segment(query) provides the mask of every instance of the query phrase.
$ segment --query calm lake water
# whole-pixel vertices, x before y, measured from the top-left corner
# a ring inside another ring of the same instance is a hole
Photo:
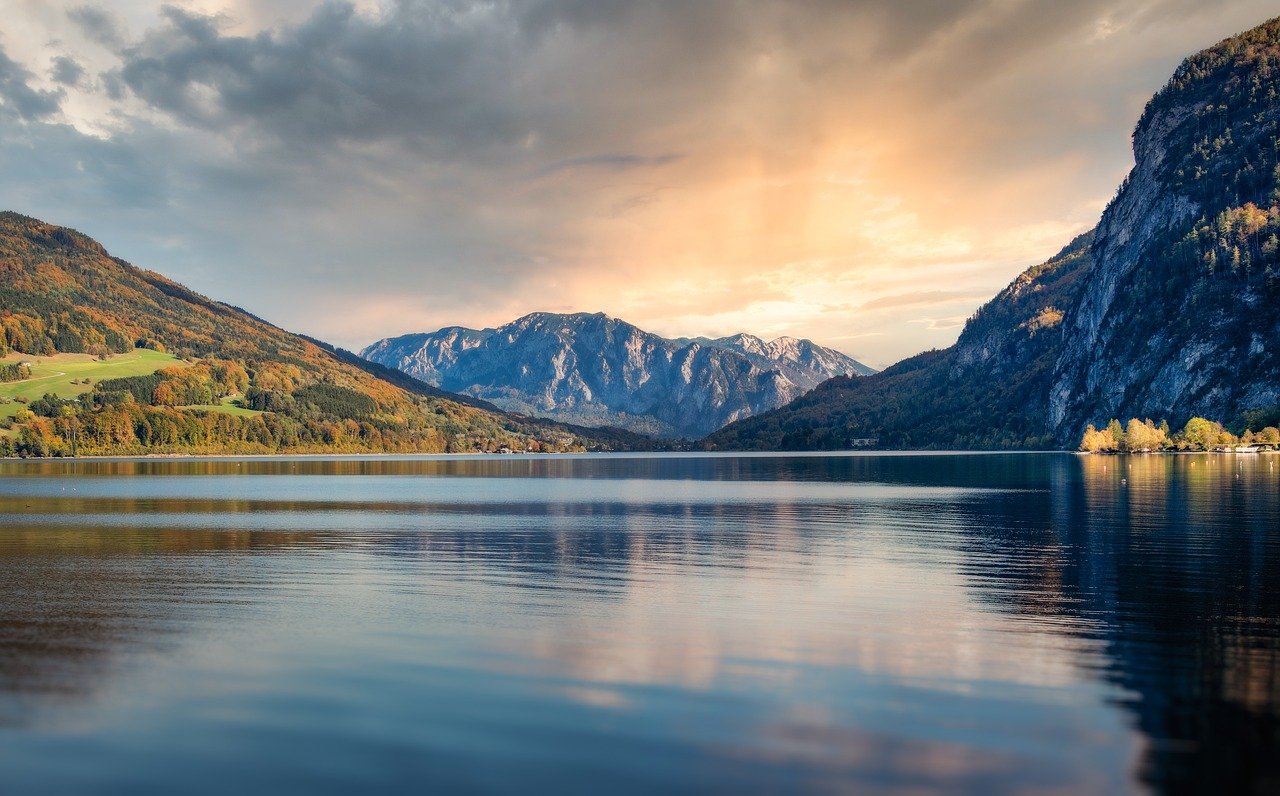
[[[312,793],[387,790],[487,792],[1008,792],[1280,792],[1280,456],[1079,457],[1068,454],[1009,455],[670,456],[0,462],[0,793]]]

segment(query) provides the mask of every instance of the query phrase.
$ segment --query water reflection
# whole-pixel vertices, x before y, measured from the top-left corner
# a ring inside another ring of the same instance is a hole
[[[220,772],[227,763],[301,776],[309,765],[279,721],[308,721],[308,744],[346,766],[313,789],[356,784],[571,788],[589,774],[634,789],[720,786],[749,791],[793,789],[1124,791],[1140,783],[1162,790],[1266,791],[1280,783],[1280,571],[1280,476],[1267,456],[1025,456],[671,457],[560,457],[0,463],[0,750],[14,784],[86,784],[50,762],[68,752],[68,725],[98,741],[142,710],[150,723],[123,736],[168,750],[177,767],[142,772],[126,748],[101,764],[114,784],[161,791],[195,771]],[[176,749],[168,733],[179,726],[201,742]],[[236,784],[217,774],[214,790]]]
[[[1075,527],[1075,586],[1085,609],[1108,619],[1108,676],[1133,695],[1126,702],[1147,740],[1141,775],[1166,790],[1273,792],[1280,790],[1280,597],[1280,520],[1280,478],[1274,456],[1132,456],[1116,460],[1089,458],[1084,461],[1083,511],[1089,521]]]

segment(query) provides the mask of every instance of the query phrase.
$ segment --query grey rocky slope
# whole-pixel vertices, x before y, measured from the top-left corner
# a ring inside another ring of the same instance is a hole
[[[603,314],[534,313],[495,329],[450,328],[380,340],[360,352],[365,359],[399,370],[442,389],[483,399],[509,410],[589,425],[611,425],[661,436],[700,437],[732,421],[781,406],[831,377],[872,373],[872,369],[839,352],[799,339],[785,337],[770,341],[744,334],[719,339],[697,338],[668,339]]]
[[[1084,424],[1116,416],[1166,417],[1178,423],[1195,414],[1248,425],[1251,417],[1272,416],[1280,399],[1280,263],[1277,259],[1277,235],[1280,231],[1280,99],[1275,88],[1280,64],[1280,19],[1225,41],[1187,60],[1147,107],[1134,133],[1135,166],[1097,226],[1092,254],[1094,266],[1065,322],[1067,328],[1051,387],[1048,424],[1059,441],[1068,442]]]

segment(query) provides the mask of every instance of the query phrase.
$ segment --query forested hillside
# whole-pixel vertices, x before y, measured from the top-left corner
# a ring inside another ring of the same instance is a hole
[[[1121,416],[1166,417],[1177,427],[1194,415],[1224,419],[1238,426],[1249,412],[1269,412],[1280,400],[1280,261],[1277,237],[1280,225],[1280,20],[1274,20],[1189,58],[1148,105],[1134,133],[1136,165],[1099,223],[1094,249],[1095,268],[1065,322],[1069,328],[1055,372],[1048,423],[1058,441],[1068,444],[1086,424]]]
[[[0,439],[0,451],[28,455],[170,452],[302,452],[563,450],[640,444],[641,438],[608,432],[595,433],[506,414],[473,402],[463,403],[407,377],[394,384],[331,349],[278,328],[239,309],[205,298],[162,276],[112,257],[96,242],[76,232],[14,213],[0,213],[0,353],[18,376],[27,359],[80,353],[105,362],[139,348],[168,352],[178,360],[149,374],[121,379],[105,378],[20,406],[3,422],[11,427]]]

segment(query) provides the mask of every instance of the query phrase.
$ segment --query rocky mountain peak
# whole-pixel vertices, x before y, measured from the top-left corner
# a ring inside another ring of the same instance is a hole
[[[872,371],[842,353],[789,337],[768,343],[746,332],[719,339],[664,338],[602,313],[560,313],[534,312],[494,329],[474,330],[455,328],[382,340],[366,348],[362,356],[440,387],[487,400],[508,409],[591,425],[613,425],[659,435],[699,437],[728,422],[779,406],[832,377]]]

